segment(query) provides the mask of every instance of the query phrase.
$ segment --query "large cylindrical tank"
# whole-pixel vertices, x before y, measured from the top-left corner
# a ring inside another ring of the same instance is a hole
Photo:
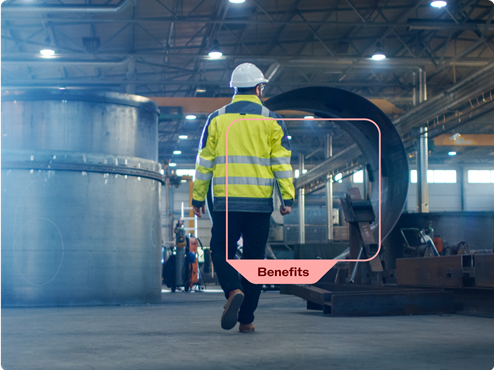
[[[162,178],[158,159],[158,106],[147,98],[126,94],[60,90],[8,91],[2,95],[1,256],[2,306],[95,305],[159,301],[161,292],[161,238],[160,195]]]

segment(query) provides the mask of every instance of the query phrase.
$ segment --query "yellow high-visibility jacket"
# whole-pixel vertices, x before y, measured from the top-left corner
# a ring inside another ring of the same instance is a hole
[[[212,179],[213,183],[214,211],[226,211],[226,135],[229,125],[228,138],[228,211],[255,212],[273,212],[273,185],[278,180],[285,205],[292,206],[295,193],[292,179],[293,175],[290,163],[291,151],[286,127],[280,116],[265,107],[256,95],[237,95],[233,97],[232,103],[221,108],[209,116],[204,127],[200,141],[196,165],[196,176],[193,192],[193,206],[199,207],[203,206]],[[272,119],[254,120],[246,119],[263,118]]]

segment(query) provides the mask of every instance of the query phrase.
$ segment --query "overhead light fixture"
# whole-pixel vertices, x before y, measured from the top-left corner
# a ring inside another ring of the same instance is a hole
[[[292,139],[292,136],[287,136],[287,139],[290,140]]]
[[[183,139],[184,140],[188,138],[188,136],[186,135],[179,135],[179,139]]]
[[[457,152],[453,151],[448,152],[448,155],[451,156],[456,156],[457,154]]]
[[[178,150],[176,150],[172,152],[174,153],[172,154],[176,155],[180,155],[182,152]]]
[[[219,46],[219,44],[217,40],[214,40],[211,48],[208,55],[209,55],[210,58],[215,59],[221,58],[223,54],[220,49]]]
[[[437,8],[441,8],[447,5],[447,2],[445,1],[433,1],[429,4],[433,7]]]
[[[386,57],[382,48],[382,46],[380,42],[379,41],[376,45],[376,49],[372,57],[373,60],[382,60],[386,59]]]
[[[195,120],[197,118],[196,115],[190,114],[191,115],[186,115],[185,119],[186,118],[188,120]]]
[[[169,166],[172,167],[176,167],[177,165],[178,164],[171,162],[173,163],[169,163]]]
[[[51,49],[42,49],[40,52],[41,56],[47,58],[53,57],[55,53],[55,51]]]
[[[309,116],[311,115],[307,116],[304,116],[304,119],[314,119],[314,116]]]
[[[93,54],[98,50],[101,44],[100,38],[98,37],[82,37],[83,45],[88,53]]]
[[[206,88],[197,88],[196,92],[199,93],[205,93],[206,92]]]
[[[243,3],[246,1],[244,0],[229,0],[230,3],[238,4]]]
[[[66,88],[64,87],[60,87],[59,90],[66,90]]]

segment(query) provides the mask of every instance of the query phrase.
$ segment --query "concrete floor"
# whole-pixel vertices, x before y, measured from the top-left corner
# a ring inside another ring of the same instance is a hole
[[[340,318],[327,317],[316,311],[307,311],[303,299],[274,292],[263,293],[255,322],[257,331],[252,334],[240,334],[237,328],[230,331],[221,330],[219,323],[224,299],[222,293],[163,293],[163,304],[133,306],[2,309],[2,342],[1,363],[4,370],[30,370],[39,369],[62,370],[113,369],[117,370],[192,369],[405,369],[435,370],[474,369],[491,370],[494,366],[494,319],[454,315],[448,316],[419,316]]]

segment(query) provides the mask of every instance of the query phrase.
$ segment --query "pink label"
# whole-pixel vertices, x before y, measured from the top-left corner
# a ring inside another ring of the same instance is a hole
[[[318,259],[314,260],[301,260],[297,259],[291,260],[246,260],[228,259],[228,244],[226,247],[226,259],[228,263],[238,271],[241,275],[254,284],[314,284],[319,280],[338,262],[354,262],[358,261],[354,259],[338,260],[335,259],[327,260]],[[379,179],[378,183],[379,187],[378,228],[378,249],[376,254],[370,258],[359,260],[359,262],[367,262],[378,256],[381,248],[381,132],[378,126],[374,121],[364,118],[314,118],[313,121],[366,121],[374,124],[378,132],[378,147]],[[228,241],[228,133],[230,128],[234,123],[239,121],[270,120],[277,120],[274,118],[242,118],[234,121],[228,126],[226,134],[226,241]],[[290,118],[282,120],[287,121],[301,120],[300,118]]]

